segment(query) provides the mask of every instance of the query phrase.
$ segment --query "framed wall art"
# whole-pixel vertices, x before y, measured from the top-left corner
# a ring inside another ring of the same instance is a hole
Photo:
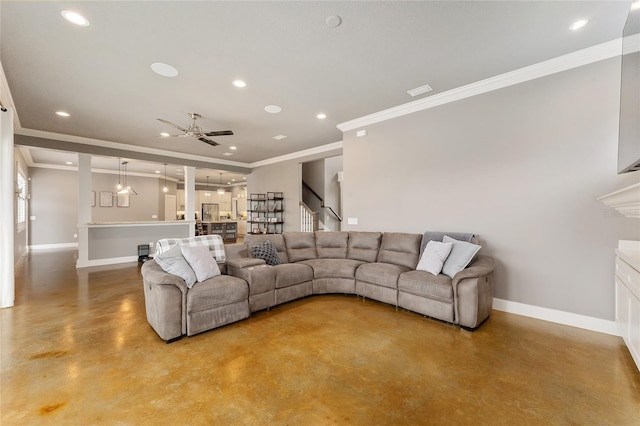
[[[117,207],[129,207],[130,205],[130,198],[129,194],[119,194],[121,195],[117,195]]]
[[[100,195],[99,206],[102,207],[112,207],[113,205],[113,193],[109,191],[100,191]]]

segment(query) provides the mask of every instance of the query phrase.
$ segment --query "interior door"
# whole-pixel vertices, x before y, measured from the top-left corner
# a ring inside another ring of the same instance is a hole
[[[176,195],[169,194],[165,194],[164,203],[164,221],[177,220],[177,199]]]

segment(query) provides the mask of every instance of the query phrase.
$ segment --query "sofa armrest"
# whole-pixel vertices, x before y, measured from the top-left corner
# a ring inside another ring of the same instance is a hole
[[[179,277],[164,271],[153,259],[144,263],[141,269],[143,280],[146,316],[149,323],[160,337],[166,341],[174,340],[186,334],[186,300],[188,289],[185,282]]]
[[[480,255],[469,267],[457,273],[454,277],[453,281],[455,322],[463,327],[474,329],[478,327],[482,322],[488,318],[491,312],[494,292],[494,260],[490,257]]]
[[[237,258],[239,259],[228,260],[227,265],[231,268],[243,269],[254,266],[263,265],[267,263],[263,259],[251,258]]]
[[[478,255],[476,259],[466,268],[458,272],[453,278],[453,284],[454,288],[461,280],[468,278],[473,278],[480,277],[486,275],[490,273],[494,270],[495,265],[494,261],[491,257],[483,255]]]
[[[238,243],[234,244],[229,244],[225,245],[225,254],[227,261],[232,260],[244,258],[249,258],[248,246],[243,243]]]

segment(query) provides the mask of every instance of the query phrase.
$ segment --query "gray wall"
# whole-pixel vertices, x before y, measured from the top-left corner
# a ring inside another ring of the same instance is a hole
[[[344,212],[346,217],[358,217],[359,225],[344,227],[351,230],[377,230],[421,233],[425,231],[470,231],[480,235],[484,252],[496,258],[496,297],[508,300],[610,320],[614,319],[614,250],[619,239],[640,240],[640,221],[621,217],[596,200],[600,196],[640,180],[638,172],[622,176],[616,174],[620,66],[616,58],[368,126],[368,137],[356,138],[355,130],[344,133]]]
[[[108,191],[115,192],[115,187],[118,182],[117,175],[92,173],[92,190],[96,192],[96,206],[92,208],[92,222],[146,221],[161,220],[164,214],[164,194],[162,191],[164,181],[156,178],[133,176],[127,176],[127,184],[133,188],[139,195],[130,196],[130,205],[128,208],[122,207],[118,207],[114,197],[113,207],[99,207],[99,195],[100,191]],[[157,215],[157,218],[152,218],[153,215]]]
[[[72,171],[38,168],[30,168],[31,185],[30,215],[36,216],[36,221],[29,221],[29,245],[76,243],[77,225],[77,196],[78,190],[77,173]],[[99,207],[100,190],[114,192],[118,175],[98,173],[92,173],[92,190],[96,192],[96,206],[92,208],[92,222],[118,222],[163,220],[164,212],[164,180],[150,177],[127,176],[127,183],[139,194],[130,198],[130,208],[118,207],[114,198],[113,207]],[[168,181],[169,193],[176,194],[176,183]],[[153,219],[151,215],[157,215],[159,219]]]
[[[37,168],[30,168],[31,188],[30,210],[29,214],[37,218],[29,222],[29,245],[77,243],[77,239],[73,237],[77,232],[77,217],[78,189],[77,172],[71,171]]]

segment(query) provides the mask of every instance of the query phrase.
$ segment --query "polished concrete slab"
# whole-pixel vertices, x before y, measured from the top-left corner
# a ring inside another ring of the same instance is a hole
[[[140,271],[137,264],[75,270],[73,250],[32,252],[17,270],[16,307],[1,310],[1,382],[0,421],[1,425],[68,424],[98,424],[349,425],[448,424],[547,425],[551,424],[640,425],[640,375],[620,338],[495,311],[485,324],[474,333],[377,302],[341,295],[315,296],[254,314],[250,319],[166,345],[146,323]]]

